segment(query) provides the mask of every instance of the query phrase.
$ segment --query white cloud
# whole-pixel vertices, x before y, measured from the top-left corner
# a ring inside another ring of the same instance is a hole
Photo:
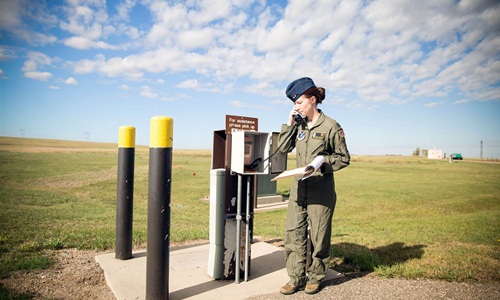
[[[428,108],[439,106],[444,104],[441,102],[432,102],[424,104],[424,107],[430,107]]]
[[[284,94],[283,90],[279,89],[276,89],[270,82],[264,81],[262,81],[243,87],[243,91],[247,93],[254,94],[260,94],[264,92],[271,96],[283,96]]]
[[[23,71],[33,71],[37,69],[37,67],[41,65],[41,66],[50,65],[52,64],[52,59],[48,56],[43,53],[34,51],[32,51],[27,54],[28,58],[28,59],[24,64],[22,68]]]
[[[121,76],[131,79],[141,79],[144,74],[136,64],[135,60],[131,56],[124,59],[119,57],[115,57],[111,59],[107,60],[103,55],[97,55],[94,60],[88,59],[81,60],[76,62],[69,62],[68,65],[73,68],[73,72],[80,74],[87,74],[95,72],[99,73],[106,76],[112,77],[116,77]],[[150,63],[154,66],[154,61]]]
[[[178,88],[187,89],[193,89],[197,91],[205,91],[216,93],[226,93],[232,90],[233,88],[232,84],[226,84],[224,85],[213,83],[200,84],[197,79],[190,79],[192,80],[187,80],[182,82],[178,84],[177,85]]]
[[[471,102],[471,100],[465,99],[461,99],[459,100],[454,102],[453,104],[456,105],[465,104]]]
[[[22,25],[21,13],[23,4],[22,1],[0,1],[0,28],[5,29],[18,27]]]
[[[16,58],[16,53],[10,49],[6,48],[4,48],[0,46],[0,61],[8,61],[12,59]]]
[[[78,83],[76,79],[72,77],[70,77],[65,80],[65,84],[70,85],[78,85]]]
[[[207,48],[213,45],[213,31],[209,28],[204,28],[197,30],[191,30],[185,31],[180,33],[178,37],[178,45],[183,48],[190,49],[203,48]]]
[[[57,41],[56,37],[52,35],[47,35],[36,32],[25,30],[15,29],[17,30],[12,30],[15,35],[15,36],[24,40],[31,44],[44,46],[44,45],[53,43]]]
[[[28,60],[24,64],[22,68],[25,77],[37,80],[46,81],[52,77],[52,74],[49,72],[40,72],[36,70],[41,66],[46,66],[52,64],[52,59],[43,53],[33,51],[28,53]]]
[[[123,21],[127,21],[131,18],[129,18],[129,14],[132,9],[136,4],[136,0],[125,0],[124,2],[118,3],[116,9],[118,13],[118,17]]]
[[[20,0],[15,1],[0,1],[0,29],[10,34],[11,37],[22,40],[30,44],[43,46],[47,44],[53,43],[58,39],[53,35],[40,33],[39,30],[49,28],[55,25],[56,21],[56,17],[51,13],[48,10],[45,3],[40,1]],[[30,29],[25,25],[28,20],[34,29]]]
[[[78,49],[101,49],[107,55],[98,55],[92,59],[83,59],[69,63],[75,73],[96,73],[109,77],[141,80],[149,73],[193,72],[202,76],[180,83],[178,87],[200,91],[225,92],[235,89],[274,96],[278,96],[278,86],[301,76],[310,76],[325,88],[354,94],[362,101],[374,103],[403,103],[423,97],[442,97],[454,92],[463,97],[481,101],[499,99],[496,87],[500,79],[499,54],[500,6],[494,1],[437,1],[381,0],[365,2],[360,0],[310,1],[288,1],[286,7],[254,1],[198,1],[176,2],[155,1],[139,2],[127,0],[117,6],[115,16],[110,17],[104,1],[71,1],[65,10],[66,18],[59,25],[73,36],[64,40],[65,45]],[[108,37],[118,37],[133,36],[127,47],[136,47],[133,54],[115,55],[107,50],[124,49],[114,45]],[[134,6],[144,6],[150,14],[149,21],[135,27],[130,21]],[[240,77],[251,82],[246,85],[234,85]]]
[[[178,98],[172,97],[162,97],[161,100],[164,101],[174,101],[178,100]]]
[[[41,72],[29,71],[24,73],[24,76],[27,78],[43,81],[46,81],[52,77],[52,74],[48,72]]]
[[[73,71],[79,74],[86,74],[98,71],[98,67],[99,65],[104,63],[106,58],[102,55],[96,55],[94,59],[85,59],[75,62],[68,62],[68,65],[73,68]]]
[[[67,6],[63,8],[66,14],[67,20],[61,20],[59,25],[61,29],[66,31],[76,36],[77,36],[92,40],[97,40],[107,36],[115,30],[113,26],[109,23],[106,5],[106,1],[69,1]]]
[[[185,89],[199,89],[200,87],[200,85],[196,79],[192,79],[181,82],[177,86],[177,87]]]
[[[49,86],[49,89],[58,90],[61,88],[57,86],[51,86],[53,85]]]
[[[141,35],[140,31],[137,28],[133,27],[128,27],[126,30],[126,34],[132,39],[138,39]]]
[[[194,24],[199,26],[203,26],[213,21],[221,19],[231,14],[232,9],[232,5],[231,1],[221,1],[203,0],[196,3],[198,7],[195,9],[190,9],[188,13],[188,17],[192,20]]]
[[[239,108],[248,108],[265,109],[269,109],[269,107],[264,105],[246,103],[239,100],[234,100],[230,102],[230,105]]]
[[[83,37],[78,37],[74,36],[63,41],[66,46],[82,50],[91,49],[91,48],[98,49],[117,49],[117,47],[106,43],[101,41],[94,41],[90,39]]]
[[[158,97],[158,95],[148,86],[143,86],[141,89],[140,95],[144,97],[153,99]]]

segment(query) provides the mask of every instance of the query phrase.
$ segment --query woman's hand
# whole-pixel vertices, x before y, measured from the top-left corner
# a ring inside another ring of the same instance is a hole
[[[287,125],[290,126],[294,125],[295,124],[294,117],[294,116],[299,113],[294,109],[293,109],[290,111],[289,118]]]

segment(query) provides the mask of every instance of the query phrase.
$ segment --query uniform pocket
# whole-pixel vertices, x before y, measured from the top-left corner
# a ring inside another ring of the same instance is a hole
[[[313,150],[309,152],[310,154],[313,158],[317,156],[322,152],[324,152],[326,149],[326,144],[325,140],[314,140],[314,139],[310,141],[310,143],[309,147]]]

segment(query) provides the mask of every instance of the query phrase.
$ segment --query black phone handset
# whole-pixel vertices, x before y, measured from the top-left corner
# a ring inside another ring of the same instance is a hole
[[[293,116],[295,123],[299,126],[304,124],[307,123],[307,116],[304,116],[297,114]]]
[[[288,139],[289,138],[284,138],[281,144],[279,144],[274,153],[273,153],[264,160],[261,159],[263,158],[258,158],[255,160],[249,165],[245,165],[245,167],[249,170],[255,170],[258,166],[271,158],[275,155]],[[295,122],[295,125],[300,126],[305,127],[307,122],[307,116],[303,116],[296,113],[293,117]],[[292,135],[295,131],[293,130],[288,133]]]

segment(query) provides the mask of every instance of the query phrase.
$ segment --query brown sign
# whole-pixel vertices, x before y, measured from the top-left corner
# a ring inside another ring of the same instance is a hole
[[[258,131],[258,119],[256,118],[240,116],[226,115],[226,134],[229,134],[235,131]]]

